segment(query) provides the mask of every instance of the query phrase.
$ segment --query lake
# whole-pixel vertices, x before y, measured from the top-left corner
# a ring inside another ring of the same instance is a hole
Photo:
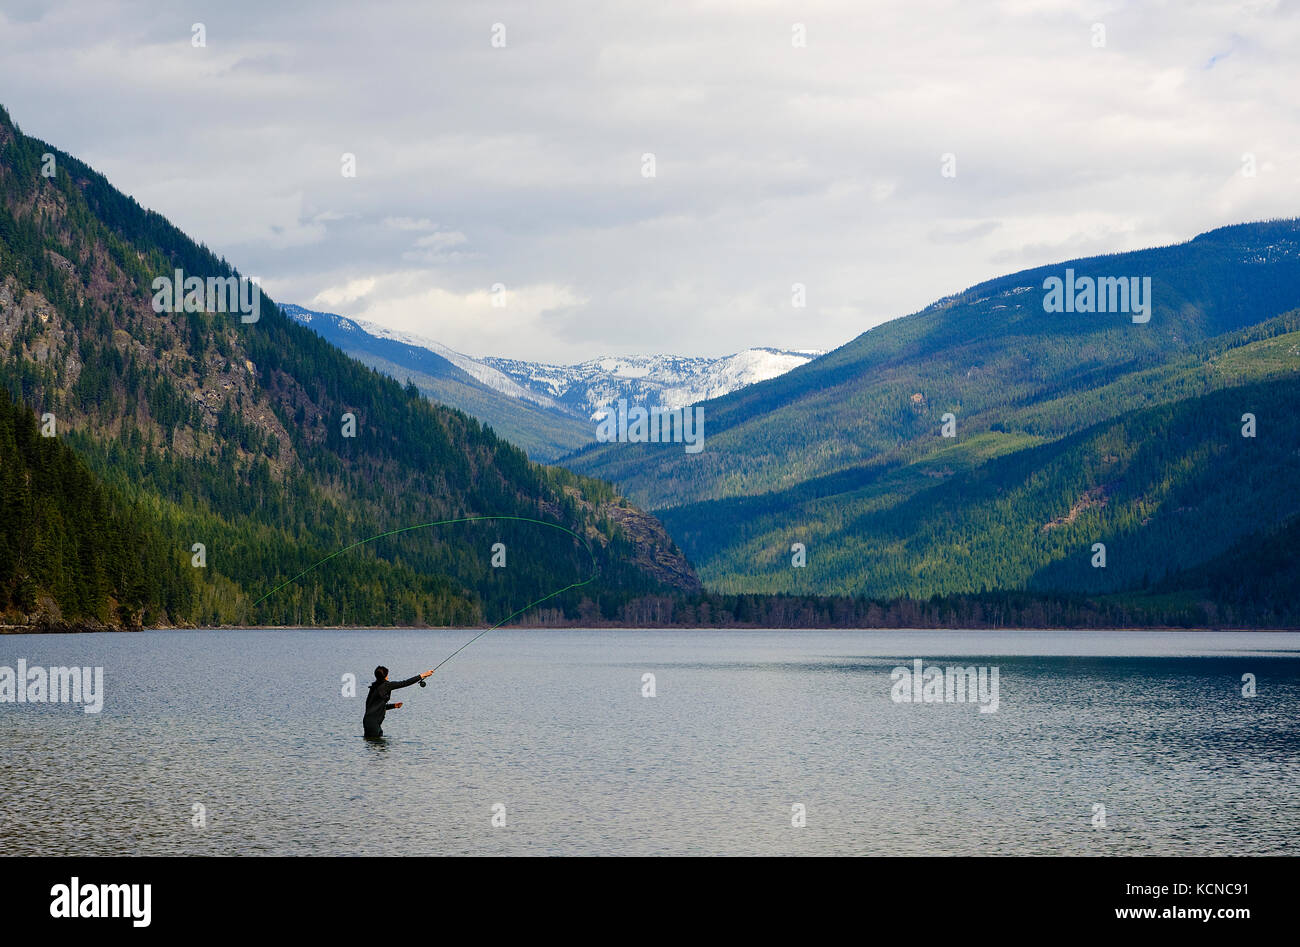
[[[103,711],[87,715],[78,703],[0,703],[0,841],[6,854],[750,854],[754,855],[1283,854],[1300,835],[1300,634],[1193,632],[606,631],[505,629],[488,634],[444,665],[428,684],[394,693],[406,706],[388,713],[383,743],[361,738],[364,693],[378,663],[397,680],[437,664],[477,631],[303,630],[152,631],[134,634],[0,636],[0,665],[103,667]],[[913,670],[919,658],[925,667],[981,667],[998,700],[947,701],[942,677],[928,701],[893,669]],[[1243,696],[1243,675],[1254,675],[1255,697]],[[347,674],[356,675],[356,696],[343,696]]]

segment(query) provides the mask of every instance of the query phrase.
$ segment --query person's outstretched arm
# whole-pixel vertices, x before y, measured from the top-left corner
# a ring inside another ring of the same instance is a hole
[[[431,675],[434,671],[428,670],[405,680],[391,684],[391,689],[395,689],[410,686]]]

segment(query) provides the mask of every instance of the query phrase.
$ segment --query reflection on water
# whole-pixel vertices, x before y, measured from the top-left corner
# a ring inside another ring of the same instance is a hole
[[[442,667],[427,689],[406,688],[377,741],[360,737],[364,695],[375,664],[390,666],[394,680],[431,666],[466,640],[462,632],[224,631],[0,638],[0,664],[104,666],[105,704],[98,716],[59,704],[0,704],[0,839],[5,853],[359,854],[380,848],[395,854],[717,853],[762,854],[1272,854],[1288,852],[1300,828],[1300,634],[1204,633],[495,631]],[[997,713],[980,713],[972,703],[894,703],[890,672],[918,658],[928,664],[997,666],[1001,691]],[[1245,674],[1255,675],[1257,697],[1241,696]],[[795,805],[806,808],[806,826],[791,826]],[[646,673],[653,674],[655,697],[642,697]],[[344,697],[348,674],[356,675],[356,696]]]

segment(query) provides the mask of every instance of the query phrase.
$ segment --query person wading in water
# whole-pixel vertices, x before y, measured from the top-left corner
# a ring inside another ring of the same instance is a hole
[[[375,680],[370,686],[366,701],[365,715],[363,720],[364,736],[370,739],[383,737],[382,725],[387,710],[400,708],[403,702],[387,703],[392,690],[412,685],[433,674],[433,670],[428,670],[408,679],[392,683],[388,679],[388,668],[379,665],[375,670]]]

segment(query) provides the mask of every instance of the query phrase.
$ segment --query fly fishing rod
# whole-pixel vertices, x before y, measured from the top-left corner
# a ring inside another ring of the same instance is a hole
[[[596,575],[594,574],[585,581],[571,584],[562,589],[550,593],[542,598],[530,603],[496,624],[480,632],[459,647],[440,662],[431,670],[435,671],[470,645],[492,631],[496,630],[530,609],[546,601],[572,589],[586,585],[595,579]],[[425,687],[427,682],[422,678],[418,685]],[[592,554],[593,566],[595,563],[594,554]]]

